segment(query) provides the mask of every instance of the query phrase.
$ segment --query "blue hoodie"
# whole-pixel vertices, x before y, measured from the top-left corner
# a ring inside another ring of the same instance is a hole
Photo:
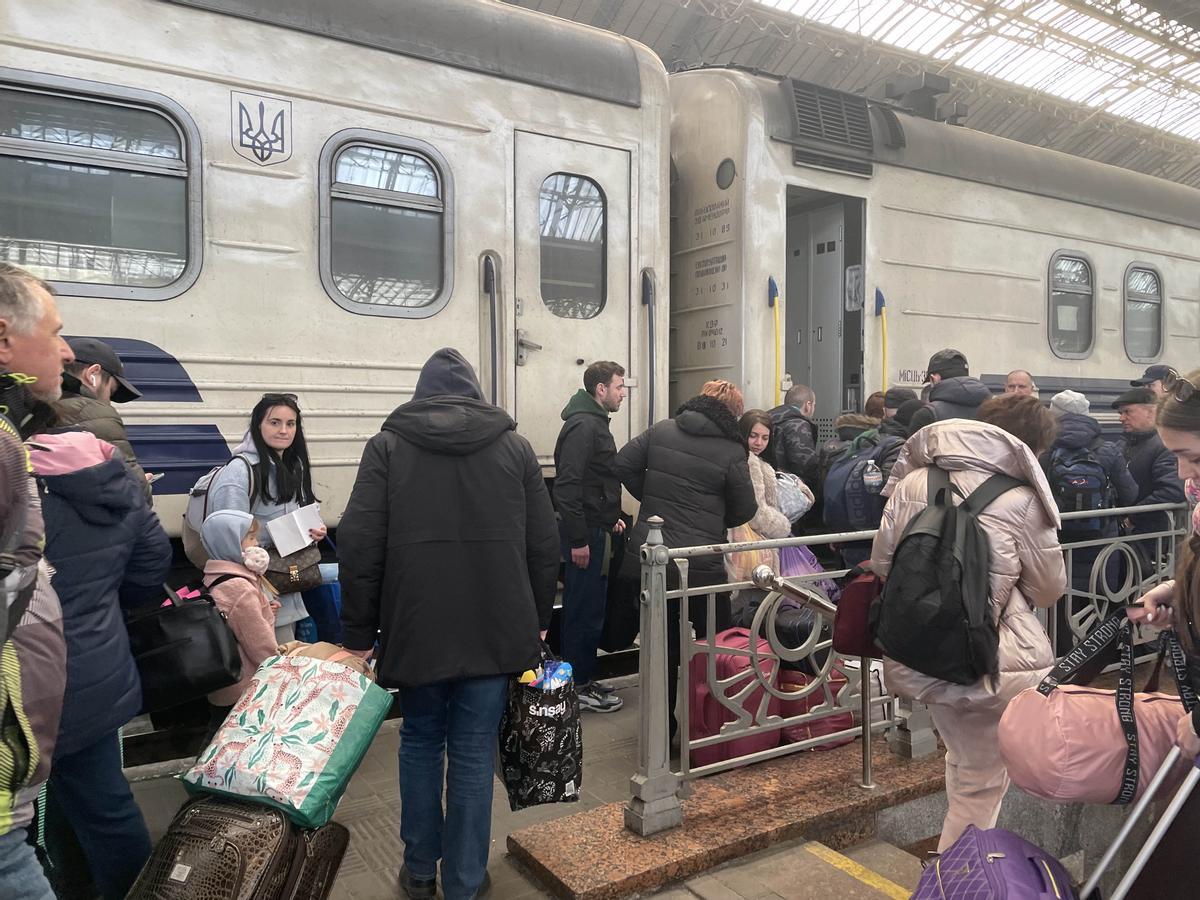
[[[112,733],[139,713],[141,706],[141,682],[130,651],[121,606],[137,606],[163,598],[162,586],[171,564],[171,546],[140,485],[111,445],[83,431],[35,435],[29,442],[30,459],[42,491],[42,505],[46,536],[45,557],[56,570],[52,582],[61,602],[67,649],[67,680],[55,757],[79,752]]]

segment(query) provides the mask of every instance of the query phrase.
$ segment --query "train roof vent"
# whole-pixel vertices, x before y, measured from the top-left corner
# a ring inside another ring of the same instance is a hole
[[[866,98],[826,88],[815,84],[787,79],[783,85],[790,92],[794,138],[801,140],[814,140],[849,148],[870,155],[874,148]]]

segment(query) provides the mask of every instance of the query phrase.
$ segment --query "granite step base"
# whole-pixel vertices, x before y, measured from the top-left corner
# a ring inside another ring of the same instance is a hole
[[[805,752],[694,781],[691,796],[683,802],[683,826],[649,837],[641,837],[625,829],[622,803],[609,804],[509,834],[509,854],[554,896],[574,900],[610,900],[647,893],[782,842],[804,837],[840,851],[875,836],[875,816],[879,811],[944,790],[944,761],[941,753],[918,760],[901,759],[877,745],[874,760],[876,789],[860,788],[861,750],[858,742],[831,751]]]

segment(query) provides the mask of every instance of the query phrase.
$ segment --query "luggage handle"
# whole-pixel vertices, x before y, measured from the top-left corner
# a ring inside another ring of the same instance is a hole
[[[1070,900],[1071,896],[1069,884],[1065,884],[1060,887],[1054,877],[1049,865],[1043,857],[1035,855],[1028,850],[1025,855],[1038,875],[1045,889],[1039,896],[1039,900]]]

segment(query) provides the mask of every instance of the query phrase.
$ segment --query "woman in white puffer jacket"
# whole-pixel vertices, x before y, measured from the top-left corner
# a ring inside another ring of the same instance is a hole
[[[1052,444],[1056,425],[1048,411],[1034,398],[1003,394],[981,404],[978,421],[954,419],[928,425],[909,438],[883,492],[890,497],[872,549],[872,571],[886,579],[896,549],[909,523],[926,507],[928,471],[933,465],[947,471],[953,484],[967,495],[996,473],[1012,476],[1027,483],[1002,494],[979,515],[980,526],[988,535],[990,602],[999,630],[999,674],[965,686],[924,675],[885,657],[885,681],[890,692],[928,704],[935,725],[947,748],[946,779],[949,807],[939,843],[939,853],[953,843],[970,823],[982,829],[994,827],[1009,780],[998,750],[997,727],[1006,704],[1022,690],[1037,685],[1054,661],[1053,651],[1034,609],[1052,607],[1066,591],[1066,571],[1057,535],[1059,513],[1036,455]]]

